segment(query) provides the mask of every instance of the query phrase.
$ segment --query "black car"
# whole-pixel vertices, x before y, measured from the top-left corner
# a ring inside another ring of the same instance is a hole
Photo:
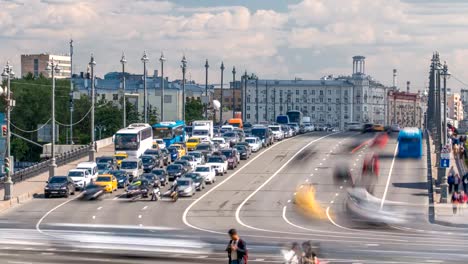
[[[364,124],[362,132],[364,133],[369,132],[373,132],[374,130],[374,125],[371,123],[367,123],[365,124]]]
[[[70,194],[73,195],[75,194],[75,186],[73,181],[70,177],[66,176],[55,176],[51,178],[50,178],[46,185],[44,189],[44,198],[48,198],[52,196],[63,197],[67,198]]]
[[[252,152],[251,147],[248,142],[242,141],[244,142],[240,142],[235,145],[242,145],[246,147],[249,151],[249,154],[253,153]]]
[[[153,157],[156,161],[156,167],[161,168],[165,165],[164,160],[164,156],[160,149],[147,149],[144,153],[144,155],[149,155],[153,156]]]
[[[149,184],[153,187],[157,187],[161,186],[160,180],[157,176],[150,172],[151,173],[143,173],[138,179],[147,180]]]
[[[155,158],[151,155],[142,155],[141,158],[143,166],[143,171],[145,172],[149,172],[155,168],[157,168],[159,167],[157,163]]]
[[[185,170],[186,173],[191,171],[192,169],[192,167],[189,161],[180,159],[176,161],[172,164],[179,164],[183,166]]]
[[[139,179],[132,182],[133,183],[128,186],[126,193],[126,198],[130,198],[141,195],[142,197],[146,198],[150,196],[151,196],[153,190],[151,184],[145,179]]]
[[[204,179],[199,173],[195,173],[191,172],[192,173],[188,173],[183,177],[188,178],[190,178],[195,184],[197,192],[198,191],[200,191],[206,187],[206,184]]]
[[[167,172],[163,169],[155,169],[150,172],[155,175],[155,176],[159,178],[161,185],[165,186],[169,182]]]
[[[96,158],[95,161],[97,164],[102,163],[106,163],[106,162],[110,164],[111,165],[111,169],[113,169],[117,168],[117,161],[115,157],[113,156],[101,156]]]
[[[108,173],[115,176],[117,180],[118,184],[118,188],[126,188],[127,186],[133,179],[130,179],[127,172],[122,170],[112,170],[108,172]]]
[[[164,166],[167,166],[170,162],[170,155],[169,151],[165,148],[160,150],[162,154],[162,157]]]
[[[166,171],[168,175],[168,180],[171,181],[183,176],[185,174],[185,170],[182,164],[172,164],[167,166]]]
[[[105,193],[104,188],[104,187],[99,185],[93,184],[88,184],[84,189],[82,193],[81,199],[86,200],[93,200],[97,199]]]
[[[196,150],[197,151],[201,152],[204,155],[205,159],[206,160],[208,156],[209,155],[214,151],[214,147],[209,143],[201,143],[197,145]]]
[[[230,147],[232,147],[237,143],[240,141],[239,136],[237,132],[231,131],[233,132],[227,132],[223,134],[223,137],[227,143],[228,141],[230,145]]]
[[[248,148],[242,145],[236,145],[235,147],[237,151],[238,151],[240,155],[240,159],[244,159],[245,160],[249,158],[250,156],[250,154]]]

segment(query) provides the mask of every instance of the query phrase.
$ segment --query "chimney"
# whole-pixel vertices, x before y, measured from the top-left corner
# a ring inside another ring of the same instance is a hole
[[[156,78],[160,76],[157,74],[159,74],[158,70],[154,70],[154,77],[156,80]]]
[[[397,80],[397,69],[393,69],[393,88],[396,88],[397,82],[396,84]]]
[[[407,83],[407,93],[411,92],[410,91],[410,81],[407,81],[406,85]]]

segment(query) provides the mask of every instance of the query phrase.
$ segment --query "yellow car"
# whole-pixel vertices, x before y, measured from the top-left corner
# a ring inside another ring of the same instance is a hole
[[[122,161],[123,160],[128,158],[128,154],[125,152],[116,152],[114,156],[115,157],[117,161],[117,165],[120,166]]]
[[[384,126],[379,124],[374,124],[373,127],[373,131],[377,131],[380,132],[385,130]]]
[[[201,142],[200,138],[196,138],[192,137],[193,138],[189,138],[186,144],[187,145],[187,149],[190,151],[195,150],[198,144],[202,143]]]
[[[175,147],[175,149],[176,147],[179,153],[179,157],[185,156],[186,154],[186,150],[184,146],[180,144],[172,144],[171,146]]]
[[[108,193],[112,193],[112,192],[117,190],[118,186],[118,183],[116,177],[112,175],[108,174],[102,174],[101,176],[100,174],[94,182],[94,184],[105,187],[104,188],[104,191]]]

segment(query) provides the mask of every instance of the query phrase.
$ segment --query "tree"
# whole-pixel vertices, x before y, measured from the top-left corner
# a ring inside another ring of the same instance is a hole
[[[149,124],[152,125],[158,123],[160,119],[159,116],[159,114],[156,107],[154,107],[151,105],[149,105],[148,114]]]
[[[193,122],[191,121],[203,119],[203,105],[200,100],[192,98],[187,98],[185,110],[185,122],[188,123]]]

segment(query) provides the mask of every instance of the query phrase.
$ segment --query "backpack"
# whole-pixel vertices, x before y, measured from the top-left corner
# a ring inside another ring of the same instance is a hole
[[[447,180],[448,182],[448,184],[454,184],[454,176],[452,175],[450,175]]]

